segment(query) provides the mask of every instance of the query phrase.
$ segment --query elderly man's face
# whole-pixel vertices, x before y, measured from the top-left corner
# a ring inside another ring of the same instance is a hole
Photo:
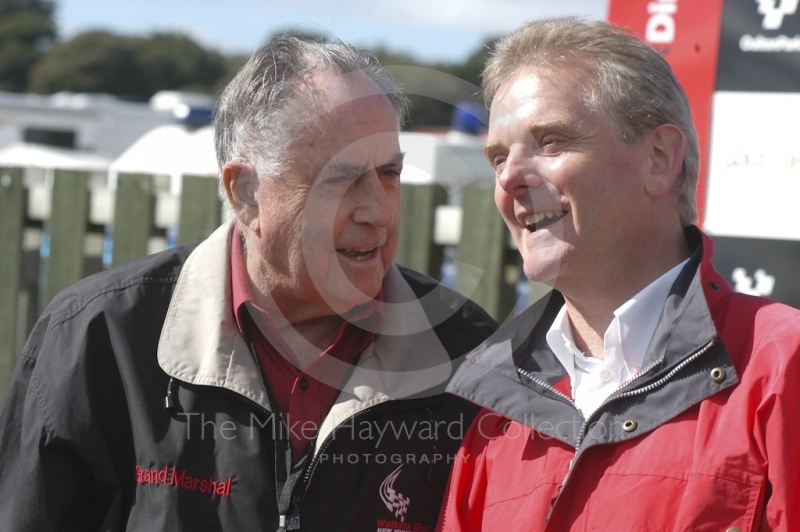
[[[398,138],[398,120],[389,101],[365,75],[357,74],[345,78],[319,74],[310,81],[311,90],[300,98],[312,95],[307,106],[315,115],[288,148],[289,170],[278,177],[263,180],[259,194],[261,281],[278,302],[307,305],[323,314],[331,311],[341,314],[377,295],[395,254],[397,243],[402,161]]]
[[[524,271],[529,278],[556,286],[564,291],[607,279],[610,269],[630,267],[619,263],[622,258],[631,256],[624,248],[631,245],[626,236],[637,230],[637,217],[645,215],[644,187],[640,178],[647,152],[640,145],[628,146],[618,140],[617,131],[606,114],[588,109],[579,98],[581,78],[574,72],[562,72],[526,70],[519,73],[501,87],[492,103],[487,144],[484,151],[496,171],[495,201],[524,259]]]

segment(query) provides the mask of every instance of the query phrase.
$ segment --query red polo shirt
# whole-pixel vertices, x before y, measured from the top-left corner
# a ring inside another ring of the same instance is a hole
[[[352,367],[360,354],[372,340],[383,319],[382,290],[372,302],[357,307],[348,313],[334,340],[319,357],[303,370],[289,347],[279,334],[268,312],[256,304],[250,287],[241,249],[241,239],[238,228],[234,226],[230,257],[233,311],[239,332],[243,338],[251,338],[265,380],[280,410],[291,438],[293,454],[295,461],[300,457],[309,441],[315,437],[321,424],[334,402]],[[261,325],[267,332],[270,339],[266,338],[254,320],[260,320]],[[324,383],[311,375],[323,376]],[[336,363],[334,359],[348,363],[344,364]],[[280,344],[277,350],[274,343]]]

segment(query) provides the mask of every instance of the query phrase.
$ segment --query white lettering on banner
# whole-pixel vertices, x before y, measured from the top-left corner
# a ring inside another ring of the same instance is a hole
[[[800,36],[796,36],[792,38],[785,35],[780,35],[776,37],[766,37],[762,35],[753,36],[746,34],[739,39],[739,46],[742,52],[800,52]]]
[[[766,274],[765,270],[761,269],[756,270],[753,277],[747,276],[747,271],[743,268],[735,268],[732,273],[732,278],[735,283],[734,291],[745,294],[765,297],[771,295],[773,291],[775,283],[775,277]]]
[[[712,236],[800,241],[800,210],[797,205],[800,194],[800,148],[797,141],[800,136],[800,93],[716,91],[713,97],[712,132],[709,159],[704,230]],[[747,275],[752,277],[756,265],[752,265]],[[761,135],[750,134],[757,131],[774,133]]]
[[[796,13],[800,0],[755,0],[758,4],[758,13],[765,16],[762,25],[763,29],[774,30],[780,29],[785,15],[792,15]]]
[[[669,44],[673,42],[675,37],[675,24],[674,17],[678,9],[677,0],[655,0],[647,4],[647,11],[650,16],[646,24],[645,39],[648,43],[659,44]]]

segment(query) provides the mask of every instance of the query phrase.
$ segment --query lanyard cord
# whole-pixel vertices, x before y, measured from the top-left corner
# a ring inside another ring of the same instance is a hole
[[[274,461],[275,487],[276,501],[279,514],[279,523],[278,532],[300,529],[298,502],[300,497],[296,496],[293,501],[293,493],[298,481],[305,470],[305,465],[309,462],[313,441],[308,444],[302,455],[296,463],[292,464],[293,455],[290,436],[285,424],[277,402],[265,378],[250,331],[250,327],[254,326],[253,320],[248,311],[247,320],[243,327],[247,343],[262,379],[272,411],[273,434],[277,436],[275,443]]]

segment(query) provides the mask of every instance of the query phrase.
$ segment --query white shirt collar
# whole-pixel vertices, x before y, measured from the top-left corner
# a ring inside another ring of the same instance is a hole
[[[614,311],[615,319],[618,323],[620,343],[625,364],[631,375],[639,371],[644,364],[647,350],[654,334],[670,291],[680,272],[689,259],[686,259],[654,281]]]
[[[546,341],[569,375],[572,388],[572,396],[580,409],[586,416],[624,382],[635,376],[644,364],[646,354],[671,288],[688,259],[666,272],[614,311],[614,318],[604,334],[604,360],[585,357],[576,346],[566,305],[562,306],[546,335]]]
[[[567,307],[565,303],[559,311],[546,335],[546,341],[554,353],[569,375],[570,382],[575,383],[575,355],[580,352],[575,343],[574,337],[567,312]]]

